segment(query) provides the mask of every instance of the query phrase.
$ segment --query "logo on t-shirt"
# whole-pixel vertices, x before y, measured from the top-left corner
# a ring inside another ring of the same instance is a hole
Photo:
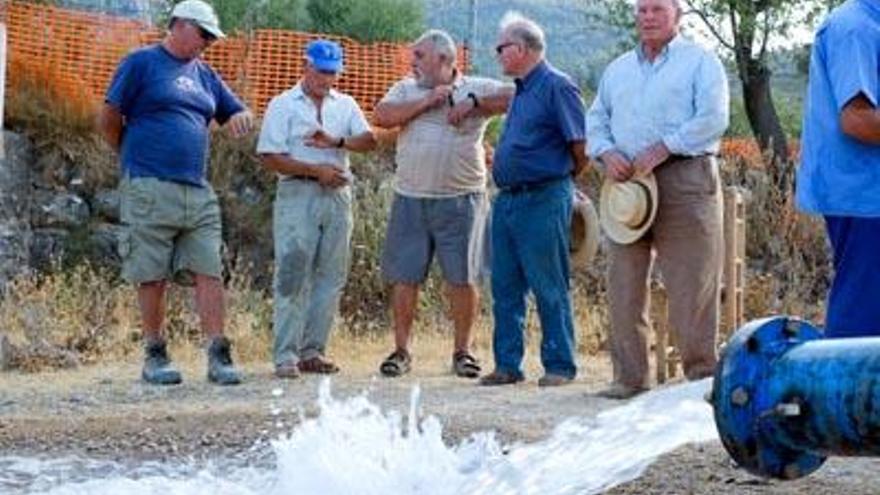
[[[175,84],[178,89],[183,92],[195,92],[197,89],[195,82],[190,78],[184,75],[180,75],[175,81]]]

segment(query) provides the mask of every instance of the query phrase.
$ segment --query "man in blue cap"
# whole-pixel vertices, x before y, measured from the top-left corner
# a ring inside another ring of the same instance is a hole
[[[326,345],[336,312],[341,291],[347,279],[352,221],[351,205],[353,177],[349,168],[349,151],[366,152],[376,147],[373,135],[366,118],[354,99],[333,89],[343,68],[343,50],[337,43],[327,40],[314,40],[306,46],[303,78],[293,87],[272,99],[264,117],[257,149],[265,168],[278,176],[273,225],[275,258],[274,291],[274,356],[275,374],[280,378],[296,378],[301,373],[336,373],[339,368],[325,356]]]
[[[818,30],[813,45],[810,65],[808,94],[805,102],[801,160],[797,176],[796,202],[803,211],[823,215],[833,252],[834,274],[828,299],[825,333],[830,338],[880,336],[880,256],[876,247],[880,242],[880,4],[871,0],[850,0],[834,10]]]

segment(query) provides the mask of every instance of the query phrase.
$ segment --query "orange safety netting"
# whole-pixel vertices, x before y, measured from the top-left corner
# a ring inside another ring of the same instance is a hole
[[[128,19],[18,1],[4,3],[0,0],[0,18],[5,19],[8,31],[8,85],[11,93],[20,83],[41,84],[55,96],[74,104],[93,105],[102,102],[107,86],[121,58],[134,48],[159,41],[163,33],[158,28]],[[348,38],[290,31],[266,29],[229,37],[216,43],[204,54],[204,58],[256,112],[261,114],[272,97],[290,87],[299,79],[303,66],[303,50],[308,41],[321,37],[333,39],[344,47],[346,68],[337,85],[338,89],[353,96],[368,114],[391,85],[409,72],[407,44],[391,43],[362,44]],[[462,52],[463,67],[467,67],[467,54]]]

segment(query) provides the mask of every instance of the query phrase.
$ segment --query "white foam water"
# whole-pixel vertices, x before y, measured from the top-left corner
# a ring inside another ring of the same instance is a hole
[[[407,418],[395,411],[385,412],[363,395],[341,400],[331,397],[329,381],[322,384],[319,396],[320,415],[305,420],[271,444],[276,461],[272,468],[253,468],[225,465],[221,459],[209,466],[150,464],[133,466],[79,459],[43,460],[0,456],[0,493],[69,495],[134,494],[178,495],[212,494],[225,495],[356,494],[360,495],[561,494],[594,494],[635,478],[657,457],[686,443],[703,442],[717,438],[710,406],[702,400],[711,383],[708,379],[652,391],[620,407],[606,410],[594,418],[571,418],[558,425],[546,440],[530,444],[501,445],[490,432],[476,434],[456,446],[447,446],[442,439],[442,429],[438,418],[417,419],[419,389],[414,390]]]

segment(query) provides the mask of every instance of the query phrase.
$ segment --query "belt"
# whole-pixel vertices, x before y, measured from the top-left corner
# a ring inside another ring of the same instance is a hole
[[[713,153],[706,153],[698,155],[689,155],[673,154],[668,157],[666,161],[669,162],[685,161],[689,160],[708,159],[716,157],[717,155]]]
[[[518,194],[537,191],[559,182],[564,179],[558,178],[539,182],[530,182],[513,185],[501,188],[502,192],[512,194]]]
[[[287,175],[283,177],[282,181],[289,181],[296,180],[309,181],[318,182],[318,178],[313,176],[301,175]]]

